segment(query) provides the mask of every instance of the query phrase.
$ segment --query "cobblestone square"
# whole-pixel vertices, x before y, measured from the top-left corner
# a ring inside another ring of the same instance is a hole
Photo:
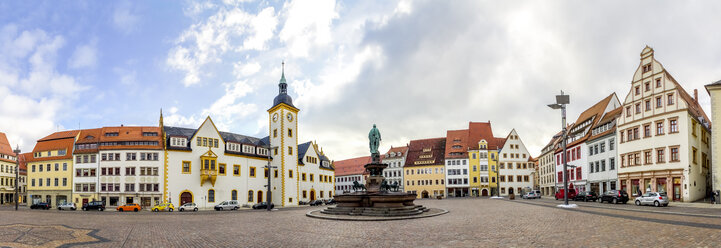
[[[438,200],[418,200],[417,204],[450,210],[448,214],[429,218],[394,221],[333,221],[306,217],[305,213],[325,207],[297,207],[268,212],[262,210],[216,211],[157,213],[145,211],[138,213],[65,211],[24,209],[16,213],[5,207],[0,212],[0,233],[8,233],[7,226],[20,224],[51,227],[59,226],[90,231],[91,238],[79,238],[81,247],[367,247],[371,246],[392,247],[624,247],[639,246],[639,240],[654,240],[655,244],[666,247],[716,247],[721,239],[721,210],[675,207],[660,208],[593,203],[579,203],[579,208],[568,210],[555,207],[560,201],[547,200],[499,200],[483,198],[463,198]],[[45,239],[60,239],[65,237],[43,229]],[[13,243],[32,239],[2,240],[4,246],[21,246]],[[57,232],[69,233],[64,227]]]

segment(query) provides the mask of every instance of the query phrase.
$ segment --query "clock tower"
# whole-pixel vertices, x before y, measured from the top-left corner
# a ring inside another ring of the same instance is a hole
[[[273,105],[268,111],[269,115],[269,139],[271,147],[269,151],[272,158],[271,164],[274,168],[269,174],[272,179],[272,202],[282,206],[297,205],[299,200],[298,193],[299,178],[298,171],[298,162],[297,115],[300,110],[293,105],[292,99],[287,93],[287,85],[284,73],[284,63],[282,63],[282,74],[279,84],[279,94],[274,98]]]

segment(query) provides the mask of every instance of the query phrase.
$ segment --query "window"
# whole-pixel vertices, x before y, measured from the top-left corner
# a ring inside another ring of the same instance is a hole
[[[672,133],[676,133],[678,132],[678,128],[677,121],[676,119],[672,120],[669,120],[669,124],[670,128],[669,132]]]
[[[301,179],[302,181],[306,181],[306,176],[307,174],[306,173],[302,173],[301,175]]]
[[[249,190],[248,193],[248,202],[254,202],[253,197],[254,196],[253,192],[254,194],[253,190]]]
[[[127,167],[125,168],[126,170],[125,175],[127,175],[134,176],[135,174],[135,167]]]
[[[609,161],[609,170],[615,170],[615,158],[610,158]]]
[[[667,98],[668,105],[673,105],[674,103],[674,101],[673,94],[669,94],[668,93]]]
[[[293,155],[293,147],[289,146],[288,149],[288,155]]]
[[[215,191],[213,189],[209,189],[208,192],[208,202],[215,202]]]
[[[639,95],[640,93],[640,86],[635,86],[635,95]]]
[[[231,200],[237,200],[237,190],[232,190],[231,193]]]
[[[187,174],[191,173],[191,162],[189,161],[182,161],[182,172],[183,174]]]
[[[697,148],[693,147],[692,148],[692,161],[694,164],[698,164],[697,159]]]
[[[289,128],[288,131],[288,137],[293,137],[293,134],[292,129]]]
[[[629,117],[631,116],[631,108],[632,107],[628,106],[626,108],[626,116]]]
[[[126,153],[126,160],[128,161],[132,161],[136,160],[136,153]],[[146,154],[141,153],[141,155],[144,159],[144,155]],[[144,160],[143,158],[142,160]]]
[[[269,170],[268,168],[264,168],[264,178],[268,178],[269,176]]]
[[[648,125],[644,125],[644,138],[646,138],[651,137],[651,133],[650,124],[646,124]]]
[[[219,166],[219,170],[218,174],[221,175],[226,175],[226,164],[220,163]]]
[[[238,165],[233,165],[233,175],[236,176],[240,176],[240,166]]]
[[[273,137],[276,138],[277,136],[277,129],[274,129],[273,132]]]
[[[605,152],[605,142],[601,143],[600,144],[600,151],[601,153]]]
[[[644,91],[649,91],[650,89],[650,82],[645,82],[644,87],[645,85]]]
[[[673,147],[675,148],[670,148],[671,157],[670,160],[672,162],[677,162],[679,161],[678,152],[678,147]]]
[[[661,79],[659,78],[657,78],[655,82],[656,82],[656,86],[657,88],[661,87]]]
[[[651,110],[651,105],[650,100],[646,100],[645,103],[645,111],[647,111]]]
[[[289,170],[289,178],[293,178],[293,170]]]
[[[651,151],[645,151],[644,154],[644,161],[645,159],[644,163],[647,164],[651,164],[652,162]]]
[[[661,108],[663,105],[662,101],[662,97],[660,96],[658,97],[656,97],[656,108]]]
[[[664,131],[663,122],[657,122],[656,125],[657,132],[656,135],[663,135],[664,133]]]
[[[256,177],[256,167],[250,167],[249,170],[249,177]]]

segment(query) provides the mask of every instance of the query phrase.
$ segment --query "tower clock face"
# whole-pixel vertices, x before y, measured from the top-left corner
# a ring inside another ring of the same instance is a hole
[[[278,113],[274,113],[272,117],[273,122],[277,122],[278,118]]]
[[[293,119],[293,118],[292,114],[288,113],[287,116],[288,121],[292,121]]]

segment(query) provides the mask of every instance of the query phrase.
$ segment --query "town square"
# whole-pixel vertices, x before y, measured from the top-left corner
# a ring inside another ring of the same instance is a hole
[[[121,0],[109,2],[83,1],[0,2],[0,247],[599,247],[721,247],[721,132],[713,132],[714,123],[721,120],[721,48],[709,28],[721,27],[721,2],[688,2],[479,1],[191,0],[174,2]]]

